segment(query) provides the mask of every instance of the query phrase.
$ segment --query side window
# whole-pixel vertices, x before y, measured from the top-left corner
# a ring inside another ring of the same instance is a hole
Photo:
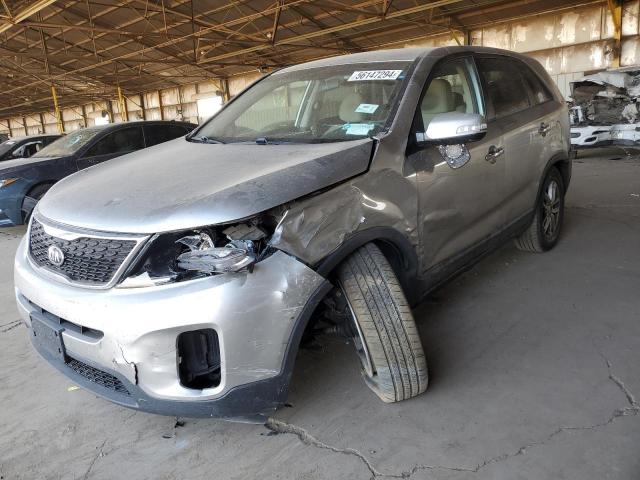
[[[40,150],[42,147],[42,142],[40,141],[36,141],[38,142],[35,142],[24,145],[22,155],[24,157],[30,157]]]
[[[14,149],[11,153],[11,157],[16,158],[23,158],[24,156],[25,146],[23,145]]]
[[[491,57],[483,57],[476,59],[486,92],[493,106],[495,118],[499,118],[519,112],[529,107],[529,96],[521,70],[520,65],[516,61],[505,58]]]
[[[521,66],[523,73],[533,97],[533,99],[536,105],[544,103],[553,99],[553,98],[549,90],[539,77],[533,72],[531,68],[523,63]]]
[[[84,156],[88,157],[108,154],[129,152],[144,148],[144,142],[141,127],[131,127],[118,130],[107,135],[90,148]]]
[[[450,112],[473,113],[482,113],[482,108],[478,98],[479,91],[475,75],[470,60],[462,58],[448,61],[436,66],[420,103],[420,109],[425,131],[430,122],[437,114]]]
[[[186,135],[187,131],[184,127],[177,125],[146,125],[144,129],[146,145],[148,147],[155,145]]]

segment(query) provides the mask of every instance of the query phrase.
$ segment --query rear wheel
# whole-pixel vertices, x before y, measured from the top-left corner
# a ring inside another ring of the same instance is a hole
[[[533,221],[526,231],[515,240],[516,247],[524,251],[537,252],[543,252],[549,250],[555,246],[559,239],[564,213],[564,186],[562,177],[557,168],[552,167],[545,178],[542,189],[536,204]]]
[[[31,189],[25,197],[22,204],[22,209],[21,207],[23,221],[25,224],[29,222],[32,213],[36,205],[48,190],[51,188],[52,184],[42,184],[35,187]]]
[[[384,255],[375,244],[367,244],[354,252],[339,268],[338,275],[341,288],[344,293],[350,313],[349,320],[353,322],[351,331],[367,385],[385,402],[396,402],[413,397],[425,391],[428,383],[428,375],[426,362],[422,346],[410,308],[398,280]]]

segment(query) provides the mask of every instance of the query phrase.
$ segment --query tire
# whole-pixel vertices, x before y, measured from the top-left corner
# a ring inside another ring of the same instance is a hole
[[[42,184],[36,186],[29,191],[23,200],[22,207],[21,209],[22,213],[23,223],[26,224],[29,222],[32,213],[35,206],[49,189],[52,187],[52,184]]]
[[[354,328],[354,342],[359,349],[365,382],[384,402],[396,402],[417,396],[426,390],[428,382],[428,373],[426,361],[419,335],[408,303],[398,280],[385,256],[376,245],[369,243],[355,251],[338,269],[338,279],[349,306]]]
[[[552,167],[545,178],[539,197],[536,202],[534,216],[531,224],[524,233],[515,239],[515,245],[520,250],[539,253],[547,251],[554,247],[557,243],[560,235],[564,214],[564,199],[565,193],[563,179],[557,168]],[[551,199],[551,190],[556,192]]]

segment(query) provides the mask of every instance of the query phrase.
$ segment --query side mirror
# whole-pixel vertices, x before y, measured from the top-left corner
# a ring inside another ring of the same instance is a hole
[[[486,133],[487,129],[487,125],[483,116],[479,114],[455,112],[447,112],[435,115],[428,125],[426,132],[417,134],[417,141],[421,143],[426,142],[438,144],[463,144],[467,142],[480,140]]]

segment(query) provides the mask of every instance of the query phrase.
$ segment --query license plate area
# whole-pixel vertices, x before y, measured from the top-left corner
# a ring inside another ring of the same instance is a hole
[[[66,362],[66,354],[62,335],[63,327],[53,325],[49,322],[32,315],[31,317],[32,333],[32,341],[38,346],[40,350],[45,352],[54,359]]]

